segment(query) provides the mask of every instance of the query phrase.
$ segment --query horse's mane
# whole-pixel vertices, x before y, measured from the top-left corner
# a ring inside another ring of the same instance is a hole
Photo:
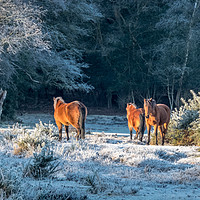
[[[57,97],[55,98],[54,99],[54,109],[55,109],[59,99],[62,103],[65,103],[62,97]]]
[[[138,106],[134,103],[128,103],[128,105],[133,105],[136,109],[137,107]]]

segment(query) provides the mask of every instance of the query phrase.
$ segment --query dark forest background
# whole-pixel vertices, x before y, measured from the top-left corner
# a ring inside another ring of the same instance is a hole
[[[200,1],[196,0],[79,0],[9,0],[0,2],[0,86],[8,91],[3,116],[12,117],[14,110],[33,109],[40,109],[44,111],[53,104],[53,96],[62,96],[66,102],[80,99],[87,107],[115,109],[124,111],[127,102],[135,102],[139,107],[143,106],[143,99],[153,97],[159,103],[165,103],[173,109],[180,106],[180,98],[189,98],[191,89],[198,93],[200,86],[200,69],[199,65],[200,51]]]

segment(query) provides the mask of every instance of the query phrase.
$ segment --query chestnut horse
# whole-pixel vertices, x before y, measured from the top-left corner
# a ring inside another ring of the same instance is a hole
[[[65,131],[67,136],[67,140],[69,140],[69,136],[68,129],[69,125],[71,125],[76,128],[77,132],[76,139],[77,141],[81,135],[82,140],[83,139],[85,138],[85,123],[87,114],[87,110],[86,106],[82,103],[78,101],[74,101],[69,103],[65,103],[63,99],[60,97],[54,98],[56,97],[53,98],[54,102],[54,118],[59,130],[59,141],[63,140],[62,139],[62,125],[66,126],[65,127]]]
[[[132,129],[134,128],[135,132],[136,130],[136,135],[134,139],[137,139],[139,133],[139,140],[142,141],[143,135],[146,128],[145,121],[144,109],[143,108],[139,108],[137,109],[136,105],[132,103],[127,103],[127,108],[126,106],[127,113],[128,125],[130,132],[130,138],[132,141]]]
[[[160,133],[162,138],[162,145],[164,145],[165,133],[166,135],[168,125],[170,120],[170,109],[167,105],[163,104],[156,104],[156,102],[154,99],[150,98],[151,99],[144,99],[144,106],[146,122],[148,135],[148,140],[147,144],[149,145],[150,141],[150,134],[151,126],[154,126],[154,131],[156,138],[156,145],[158,145],[157,136],[157,131],[158,129]]]

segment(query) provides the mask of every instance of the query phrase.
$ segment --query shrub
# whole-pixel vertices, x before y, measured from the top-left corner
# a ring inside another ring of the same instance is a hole
[[[3,168],[0,168],[0,194],[1,194],[0,196],[5,198],[5,197],[7,198],[12,194],[17,192],[19,184],[19,182],[17,178],[17,176],[16,176],[9,171]]]
[[[41,148],[55,140],[56,135],[54,135],[55,131],[56,133],[55,126],[51,124],[43,124],[41,121],[38,125],[37,123],[36,126],[33,132],[30,131],[24,128],[18,128],[13,129],[13,133],[18,135],[15,141],[15,142],[18,146],[19,147],[15,148],[15,154],[21,154],[26,151],[30,151],[31,152]]]
[[[100,191],[104,190],[103,189],[99,176],[97,172],[94,172],[94,174],[90,175],[87,176],[85,180],[86,181],[86,185],[90,186],[91,188],[89,190],[91,193],[96,194]]]
[[[181,100],[183,104],[178,111],[176,108],[173,112],[172,110],[170,122],[168,129],[168,133],[166,136],[166,141],[174,145],[200,145],[200,97],[200,93],[196,94],[195,92],[191,90],[192,96],[193,94],[193,99],[188,99],[190,100],[186,101],[182,98]]]
[[[27,165],[24,170],[24,176],[27,176],[32,177],[36,179],[42,178],[50,176],[59,170],[57,168],[59,164],[60,163],[55,161],[58,159],[53,156],[53,151],[49,151],[51,150],[48,148],[43,148],[41,152],[39,154],[35,153],[34,152],[34,156]]]
[[[36,124],[36,126],[34,132],[37,132],[41,134],[42,135],[47,135],[52,138],[58,138],[58,134],[55,133],[57,133],[57,129],[54,125],[49,123],[49,124],[44,123],[43,125],[42,121],[41,120],[39,124]]]
[[[98,192],[98,187],[96,181],[96,176],[94,175],[88,175],[86,178],[86,183],[88,186],[92,186],[91,187],[89,191],[94,194],[97,194]]]

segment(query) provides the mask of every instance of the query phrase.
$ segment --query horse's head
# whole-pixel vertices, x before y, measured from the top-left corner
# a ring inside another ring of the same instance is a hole
[[[65,103],[63,99],[61,98],[63,97],[55,97],[57,98],[53,97],[54,105],[54,110],[56,107],[58,102],[60,101],[61,103]]]
[[[150,98],[151,99],[144,99],[144,104],[145,116],[148,120],[150,113],[155,113],[156,101],[154,99]]]

